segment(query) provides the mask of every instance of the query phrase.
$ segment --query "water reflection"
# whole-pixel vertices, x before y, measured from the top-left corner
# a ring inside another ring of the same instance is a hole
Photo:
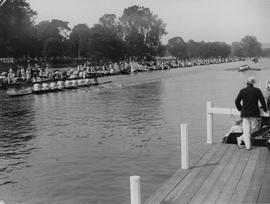
[[[161,106],[161,99],[162,95],[161,91],[162,81],[155,81],[157,82],[146,83],[118,88],[108,89],[102,90],[92,96],[95,102],[100,105],[95,106],[97,110],[94,115],[91,115],[90,123],[95,129],[95,134],[99,134],[99,139],[98,144],[103,144],[106,142],[115,143],[116,139],[122,146],[124,151],[128,149],[133,149],[139,147],[147,148],[147,144],[151,142],[151,138],[155,132],[154,129],[162,125],[163,121]],[[115,138],[112,140],[109,138]]]
[[[18,98],[8,98],[4,94],[0,93],[2,97],[0,101],[0,154],[1,161],[0,170],[0,185],[3,185],[16,182],[11,180],[11,174],[14,170],[18,170],[24,168],[28,165],[26,159],[31,155],[33,151],[38,148],[33,145],[32,140],[36,137],[35,128],[33,124],[33,111],[32,106],[33,100],[30,96]]]

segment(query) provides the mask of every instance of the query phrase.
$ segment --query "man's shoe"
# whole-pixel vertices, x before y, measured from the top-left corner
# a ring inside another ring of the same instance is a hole
[[[236,137],[237,143],[238,148],[241,149],[242,148],[241,143],[242,143],[242,139],[240,137]]]
[[[222,143],[227,143],[228,137],[229,136],[223,136],[221,142]]]
[[[266,146],[270,152],[270,141],[268,139],[265,144],[266,144]]]

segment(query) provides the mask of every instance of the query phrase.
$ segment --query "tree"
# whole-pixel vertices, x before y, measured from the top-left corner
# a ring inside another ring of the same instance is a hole
[[[166,26],[161,19],[159,19],[157,15],[155,15],[151,12],[149,8],[140,7],[135,5],[125,9],[121,18],[120,18],[123,28],[123,36],[128,53],[131,56],[135,56],[156,55],[158,50],[161,45],[161,37],[166,34],[165,28]]]
[[[122,40],[113,32],[109,29],[99,24],[95,24],[90,30],[89,41],[89,51],[91,56],[100,59],[104,58],[108,60],[119,60],[124,54],[124,49]]]
[[[46,38],[44,45],[42,53],[44,57],[50,57],[61,56],[62,54],[63,47],[61,46],[63,46],[61,42],[61,41],[58,40],[58,39],[51,37],[47,39]]]
[[[270,48],[266,48],[262,50],[262,56],[265,57],[270,57]]]
[[[233,56],[242,57],[243,55],[242,47],[240,42],[232,42],[231,49],[231,56]]]
[[[54,53],[58,53],[59,57],[61,55],[65,55],[66,49],[65,51],[64,47],[67,47],[70,29],[68,26],[68,22],[55,19],[54,19],[50,21],[42,21],[38,24],[35,27],[36,33],[36,37],[39,45],[41,49],[39,49],[44,51],[42,52],[43,56],[47,56],[46,51],[43,50],[48,50],[47,49],[48,43],[53,42],[59,41],[56,44],[60,46],[59,48],[62,48],[62,51],[58,50],[57,52],[52,52]]]
[[[192,40],[189,40],[187,43],[187,56],[190,57],[201,57],[202,43],[196,42]]]
[[[189,40],[187,43],[187,55],[190,57],[202,57],[206,58],[213,57],[228,57],[231,51],[231,49],[230,45],[229,45],[224,42],[203,42],[205,41],[200,42],[196,42],[192,40]]]
[[[1,5],[0,10],[0,56],[21,56],[31,52],[30,48],[31,42],[33,38],[33,31],[32,27],[34,19],[36,15],[36,12],[30,8],[30,4],[25,1],[27,0],[17,0],[15,1],[11,0],[7,0]]]
[[[90,28],[85,24],[79,24],[73,27],[70,37],[73,47],[77,52],[77,57],[80,58],[81,56],[81,55],[85,57],[87,55],[88,49],[89,40],[90,34]]]
[[[201,52],[200,56],[201,55],[203,57],[228,57],[228,54],[229,56],[231,50],[230,46],[223,42],[209,42],[205,43],[202,43]]]
[[[261,47],[261,42],[260,44],[255,36],[246,36],[240,41],[244,57],[256,57],[261,55],[262,48]]]
[[[181,37],[175,37],[170,39],[169,38],[167,48],[169,53],[173,56],[178,58],[182,58],[186,57],[187,47],[186,43],[184,41]]]
[[[69,22],[64,21],[56,19],[54,19],[50,21],[44,21],[38,22],[40,23],[35,26],[37,33],[37,35],[40,40],[45,40],[52,37],[61,41],[63,41],[67,39],[69,35],[70,30],[71,30],[68,26]]]

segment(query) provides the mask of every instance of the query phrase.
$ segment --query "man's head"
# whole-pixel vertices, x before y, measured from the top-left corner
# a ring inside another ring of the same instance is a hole
[[[253,86],[253,85],[255,82],[255,78],[253,76],[249,76],[246,81],[247,85]]]

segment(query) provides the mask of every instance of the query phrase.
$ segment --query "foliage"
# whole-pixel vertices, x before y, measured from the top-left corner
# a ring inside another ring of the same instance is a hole
[[[261,47],[261,42],[260,44],[255,36],[246,36],[241,40],[241,44],[243,55],[246,57],[256,57],[261,55],[262,48]]]
[[[190,40],[186,43],[187,45],[187,57],[200,57],[201,55],[202,44],[200,42],[196,42],[192,40]]]
[[[107,29],[108,29],[112,32],[116,34],[119,38],[123,39],[123,35],[121,23],[115,14],[107,14],[103,15],[100,19],[99,17],[99,24],[106,28]]]
[[[262,52],[261,43],[260,44],[255,36],[248,36],[250,35],[246,36],[239,42],[233,42],[231,48],[231,55],[234,56],[243,57],[241,56],[248,57],[254,57],[261,56]]]
[[[89,42],[89,50],[91,57],[94,57],[98,59],[102,59],[102,58],[114,60],[120,59],[124,54],[123,43],[116,34],[109,29],[99,24],[95,24],[94,27],[90,29]]]
[[[127,50],[127,54],[130,56],[137,56],[156,55],[161,45],[161,37],[166,34],[165,25],[162,20],[158,18],[158,16],[153,14],[150,9],[134,5],[128,8],[124,9],[123,15],[120,19],[123,29],[123,36]]]
[[[266,49],[262,49],[262,56],[265,57],[270,57],[270,48],[264,48]]]
[[[240,42],[233,42],[231,46],[231,55],[234,56],[241,57],[243,56],[243,52],[242,47]]]
[[[31,9],[29,3],[26,2],[26,0],[18,0],[14,1],[8,0],[0,7],[0,31],[1,29],[0,36],[0,56],[19,56],[30,53],[30,48],[29,46],[33,37],[33,31],[32,26],[35,15],[36,17],[36,12]]]
[[[88,52],[89,52],[88,47],[90,35],[90,28],[85,24],[77,24],[79,25],[75,25],[70,35],[70,41],[72,45],[72,53],[77,53],[72,55],[75,56],[77,56],[79,59],[81,56],[86,57]]]
[[[41,21],[39,24],[35,25],[36,37],[37,42],[37,46],[43,50],[42,53],[38,53],[45,57],[47,56],[51,56],[51,53],[58,54],[54,56],[60,56],[65,55],[66,50],[63,48],[67,47],[67,45],[68,41],[70,28],[68,26],[68,22],[63,21],[55,19],[54,19],[50,21]],[[51,45],[50,46],[51,42],[55,42],[58,47]],[[56,50],[51,50],[54,49]]]
[[[0,57],[37,57],[56,58],[61,57],[94,58],[100,60],[105,60],[113,61],[134,56],[138,59],[150,58],[154,56],[163,56],[169,54],[178,58],[195,57],[226,57],[230,55],[251,57],[270,54],[268,49],[262,52],[261,45],[255,36],[246,36],[239,42],[234,42],[231,46],[223,42],[197,42],[190,39],[187,43],[179,36],[170,39],[167,45],[162,45],[161,39],[166,33],[166,25],[161,19],[148,8],[135,5],[124,9],[122,16],[119,18],[114,14],[105,14],[99,18],[99,23],[90,28],[85,24],[79,24],[74,26],[72,30],[68,26],[68,22],[56,19],[48,21],[42,21],[36,24],[34,21],[37,14],[30,6],[27,0],[6,0],[0,8]]]
[[[46,39],[44,43],[43,54],[43,56],[47,57],[60,56],[61,56],[62,52],[62,46],[61,41],[58,40],[58,39],[51,37],[47,39]]]
[[[185,58],[187,53],[187,45],[181,37],[175,37],[170,39],[169,38],[167,48],[169,53],[173,56],[179,58]]]
[[[192,40],[189,40],[187,43],[187,53],[188,57],[202,57],[206,58],[213,57],[228,57],[230,53],[231,49],[230,45],[229,45],[224,42],[196,42]]]
[[[229,45],[223,42],[209,42],[207,43],[202,43],[202,47],[201,54],[202,57],[228,57],[231,49]]]

